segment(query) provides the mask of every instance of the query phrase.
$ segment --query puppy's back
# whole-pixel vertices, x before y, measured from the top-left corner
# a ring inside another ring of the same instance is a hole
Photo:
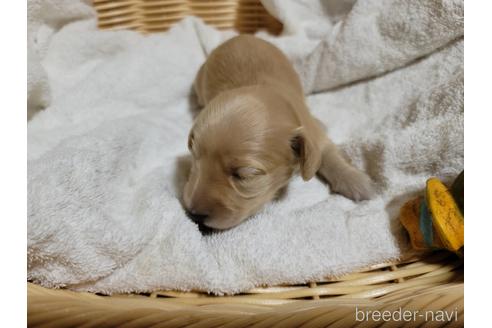
[[[303,95],[302,87],[298,77],[290,62],[280,50],[268,42],[249,35],[240,35],[227,41],[213,51],[205,63],[200,69],[195,82],[195,90],[198,96],[199,104],[203,106],[206,104],[221,92],[245,86],[268,84],[275,84],[287,88],[292,92],[297,93],[301,96]]]

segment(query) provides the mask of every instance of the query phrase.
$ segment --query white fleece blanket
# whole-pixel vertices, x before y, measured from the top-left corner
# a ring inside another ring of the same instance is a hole
[[[79,8],[81,14],[53,26],[30,76],[31,81],[47,81],[47,87],[38,88],[36,97],[30,97],[34,107],[46,106],[28,122],[28,279],[46,286],[107,293],[152,291],[157,289],[202,290],[218,293],[236,293],[256,286],[300,282],[346,273],[367,265],[399,257],[409,246],[396,217],[403,202],[422,189],[428,176],[437,176],[449,182],[463,167],[463,2],[458,0],[429,0],[302,1],[264,0],[265,7],[286,24],[284,35],[275,38],[259,33],[285,51],[300,74],[308,96],[308,103],[314,115],[327,125],[329,134],[357,166],[367,171],[377,184],[379,195],[373,200],[357,203],[329,192],[329,187],[316,179],[304,183],[300,177],[293,178],[286,195],[238,227],[221,233],[202,235],[195,224],[187,219],[178,200],[187,170],[187,135],[192,123],[192,111],[196,106],[191,91],[192,82],[207,53],[233,33],[215,31],[193,18],[185,19],[168,32],[145,36],[129,31],[104,32],[97,30],[94,13],[83,1],[56,1],[60,8]],[[46,28],[46,17],[41,16],[30,28],[31,35]]]

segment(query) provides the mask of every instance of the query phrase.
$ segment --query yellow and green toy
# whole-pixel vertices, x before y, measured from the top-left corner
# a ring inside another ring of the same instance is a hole
[[[449,190],[438,178],[431,178],[427,180],[425,196],[420,196],[406,203],[400,210],[400,221],[409,234],[412,247],[417,250],[442,249],[447,249],[462,256],[464,256],[464,172],[461,172]]]

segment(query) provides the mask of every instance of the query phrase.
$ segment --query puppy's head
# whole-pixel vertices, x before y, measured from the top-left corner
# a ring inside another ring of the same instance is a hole
[[[198,116],[189,134],[188,146],[193,158],[189,179],[185,186],[183,198],[185,208],[196,223],[215,229],[226,229],[237,225],[260,209],[265,203],[273,199],[278,191],[287,184],[295,169],[300,166],[302,177],[307,180],[313,177],[320,165],[321,157],[307,131],[301,125],[298,116],[285,99],[276,93],[251,87],[222,93],[209,103]]]

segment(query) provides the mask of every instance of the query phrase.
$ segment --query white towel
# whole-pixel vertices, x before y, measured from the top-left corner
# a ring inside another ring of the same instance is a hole
[[[192,111],[196,106],[191,91],[193,79],[208,52],[234,33],[219,32],[192,18],[185,19],[168,32],[145,36],[129,31],[105,32],[97,30],[95,18],[70,22],[52,35],[41,63],[48,77],[52,100],[48,108],[34,116],[28,125],[28,279],[46,286],[107,293],[150,291],[160,289],[203,290],[215,293],[236,293],[256,286],[300,282],[347,273],[367,265],[400,257],[409,247],[404,232],[397,218],[399,209],[406,200],[422,190],[428,177],[437,176],[449,182],[463,167],[463,1],[348,1],[340,8],[327,1],[306,8],[301,17],[289,15],[306,1],[290,1],[264,1],[266,7],[289,27],[285,35],[275,38],[259,33],[283,49],[295,65],[308,92],[318,92],[307,97],[311,110],[328,128],[328,132],[359,168],[368,172],[378,186],[379,195],[371,201],[355,203],[339,195],[330,194],[328,186],[315,179],[305,183],[299,176],[293,179],[284,198],[268,205],[259,213],[236,228],[220,233],[203,236],[194,223],[187,219],[178,200],[187,170],[187,135],[192,123]],[[323,20],[318,11],[322,6],[326,21],[323,26],[310,24],[310,19]]]
[[[41,63],[46,54],[52,36],[66,24],[75,20],[94,17],[94,9],[89,5],[90,0],[81,1],[65,0],[27,0],[27,6],[28,10],[27,17],[28,24],[27,43],[27,107],[29,120],[36,112],[47,107],[50,102],[50,88],[46,73]]]

